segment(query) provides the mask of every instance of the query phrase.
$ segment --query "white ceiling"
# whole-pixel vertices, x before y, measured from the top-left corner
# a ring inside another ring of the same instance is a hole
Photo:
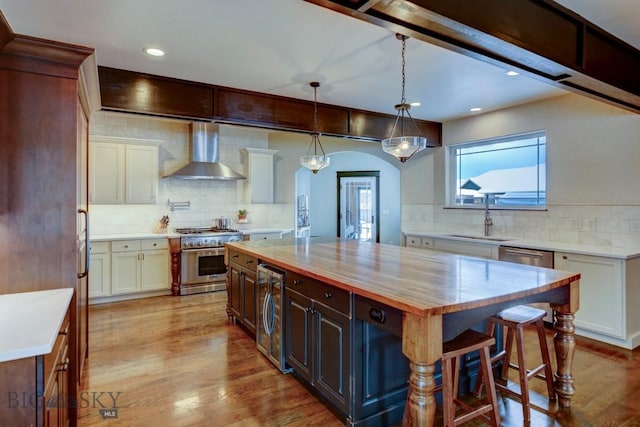
[[[95,48],[99,65],[144,72],[195,81],[311,100],[314,96],[308,82],[319,81],[318,98],[320,102],[394,114],[393,105],[400,101],[401,83],[401,44],[389,30],[298,0],[16,0],[0,0],[0,8],[16,33],[61,41]],[[408,102],[420,101],[422,106],[411,109],[414,117],[437,121],[444,121],[469,115],[469,108],[478,106],[488,111],[561,94],[566,92],[547,84],[524,76],[506,77],[504,69],[413,39],[408,39],[406,56],[406,97]],[[561,0],[559,2],[640,49],[640,8],[636,0]],[[167,51],[163,58],[150,57],[141,51],[147,46],[159,47]]]

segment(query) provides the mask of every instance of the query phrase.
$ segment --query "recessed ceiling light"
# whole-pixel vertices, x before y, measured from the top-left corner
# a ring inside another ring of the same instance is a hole
[[[411,101],[410,106],[415,107],[421,106],[421,103],[419,102],[412,102]]]
[[[163,50],[156,48],[146,48],[142,50],[144,51],[144,52],[152,56],[160,57],[165,55],[165,53]]]
[[[519,73],[515,71],[511,70],[504,73],[508,76],[515,76],[519,75]]]
[[[482,108],[480,107],[473,107],[472,109],[471,107],[469,111],[473,112],[477,112],[482,110]]]

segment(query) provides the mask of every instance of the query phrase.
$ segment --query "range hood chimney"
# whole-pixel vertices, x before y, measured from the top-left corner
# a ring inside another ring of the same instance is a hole
[[[168,178],[191,179],[214,180],[240,180],[246,178],[233,170],[229,167],[219,162],[219,125],[205,122],[192,122],[190,126],[191,140],[191,162],[172,174],[167,176]]]

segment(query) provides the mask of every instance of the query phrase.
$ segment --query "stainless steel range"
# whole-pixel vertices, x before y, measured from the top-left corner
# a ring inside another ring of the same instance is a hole
[[[174,230],[181,235],[181,272],[180,295],[187,295],[191,294],[224,290],[226,286],[226,267],[224,263],[224,243],[242,240],[242,235],[238,230],[224,229],[208,226],[180,228]]]

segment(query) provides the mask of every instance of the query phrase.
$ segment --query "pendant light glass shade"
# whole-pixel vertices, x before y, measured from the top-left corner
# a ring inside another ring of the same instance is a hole
[[[406,79],[405,70],[405,56],[406,40],[408,37],[400,34],[396,34],[396,38],[402,41],[402,87],[401,102],[393,107],[398,111],[391,133],[388,138],[382,140],[382,150],[394,156],[399,160],[404,163],[415,154],[427,147],[427,141],[426,137],[420,136],[418,128],[409,112],[411,105],[406,102],[405,93],[405,83]],[[405,115],[412,128],[411,131],[415,131],[415,136],[405,136]]]
[[[317,125],[317,89],[321,83],[318,82],[311,82],[310,85],[314,90],[314,123],[313,130],[311,133],[311,141],[306,155],[300,157],[300,165],[310,170],[315,174],[320,170],[330,165],[330,158],[325,153],[319,138],[320,133],[318,132]]]

